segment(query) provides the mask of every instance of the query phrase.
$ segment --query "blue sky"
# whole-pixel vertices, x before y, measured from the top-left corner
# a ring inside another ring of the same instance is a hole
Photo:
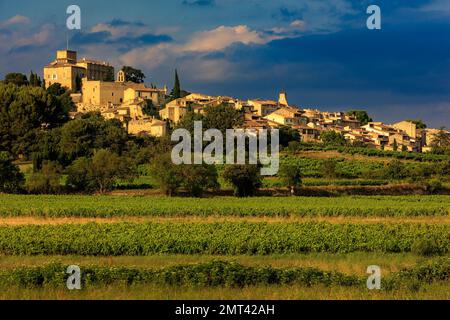
[[[227,95],[243,98],[276,98],[279,89],[287,90],[290,103],[303,107],[315,107],[325,110],[367,109],[374,118],[388,123],[409,118],[420,118],[433,127],[450,126],[450,0],[370,1],[331,0],[325,1],[303,0],[169,0],[49,1],[0,0],[0,78],[9,72],[16,71],[27,73],[31,70],[42,72],[42,66],[54,59],[55,50],[66,47],[66,35],[70,40],[70,48],[79,51],[79,56],[110,61],[117,69],[123,65],[131,65],[144,70],[149,83],[172,86],[174,69],[178,67],[183,88],[190,91],[218,95]],[[65,27],[66,9],[71,4],[78,4],[82,12],[82,31],[68,31]],[[378,4],[382,11],[382,30],[371,31],[366,28],[366,8],[371,4]]]

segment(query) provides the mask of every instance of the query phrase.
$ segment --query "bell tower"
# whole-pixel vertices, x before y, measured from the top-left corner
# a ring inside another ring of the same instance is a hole
[[[123,70],[120,70],[118,73],[117,78],[117,82],[123,82],[121,83],[125,82],[125,72],[124,74]]]
[[[278,101],[280,105],[285,106],[289,106],[287,99],[287,95],[285,91],[284,90],[280,92],[279,97],[279,101]]]

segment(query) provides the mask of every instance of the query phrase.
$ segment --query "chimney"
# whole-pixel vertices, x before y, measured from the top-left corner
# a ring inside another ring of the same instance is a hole
[[[287,99],[287,95],[285,91],[284,90],[280,92],[279,97],[279,101],[278,101],[280,105],[285,106],[289,106]]]

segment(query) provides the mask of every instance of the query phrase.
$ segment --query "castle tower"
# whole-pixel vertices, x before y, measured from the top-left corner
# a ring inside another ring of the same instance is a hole
[[[121,83],[125,82],[125,72],[124,74],[123,70],[120,70],[118,73],[117,78],[117,82],[123,82]]]
[[[280,105],[285,106],[289,106],[287,99],[287,95],[285,91],[284,90],[280,92],[279,97],[279,101],[278,101]]]

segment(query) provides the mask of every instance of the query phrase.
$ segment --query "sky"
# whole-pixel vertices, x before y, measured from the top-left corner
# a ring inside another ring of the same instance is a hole
[[[28,74],[32,70],[42,75],[42,67],[54,59],[56,50],[65,48],[68,38],[70,49],[78,51],[78,56],[111,62],[117,71],[125,64],[144,70],[148,84],[173,87],[174,69],[178,69],[183,89],[213,95],[225,95],[243,99],[255,98],[276,99],[280,90],[286,90],[289,103],[304,108],[316,108],[329,111],[346,111],[350,109],[366,109],[375,120],[391,123],[407,119],[422,119],[431,127],[450,126],[450,0],[358,0],[139,0],[70,0],[39,0],[0,0],[0,79],[10,72],[22,72]],[[366,25],[368,6],[374,4],[381,8],[382,30],[369,30]],[[81,10],[81,30],[66,29],[67,6],[77,4]]]

